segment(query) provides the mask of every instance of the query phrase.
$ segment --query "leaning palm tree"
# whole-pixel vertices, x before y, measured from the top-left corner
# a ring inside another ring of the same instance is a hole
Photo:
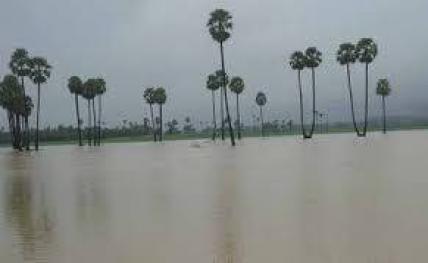
[[[153,108],[153,104],[155,104],[154,95],[155,88],[153,87],[149,87],[151,88],[146,88],[144,91],[143,97],[145,100],[148,105],[149,103],[150,110],[152,127],[154,139],[155,143],[157,141],[156,126],[154,118]]]
[[[352,86],[351,80],[351,76],[350,65],[355,63],[357,59],[358,56],[355,45],[351,43],[345,43],[341,44],[338,51],[337,52],[337,61],[342,65],[346,65],[347,78],[349,95],[350,99],[350,103],[352,119],[353,124],[355,132],[356,132],[357,136],[362,136],[362,135],[357,125],[355,115],[354,102]]]
[[[216,122],[216,118],[215,97],[215,92],[221,87],[221,83],[218,80],[217,76],[214,74],[210,74],[207,79],[206,86],[207,89],[211,91],[212,95],[212,100],[213,120],[213,129],[212,140],[215,140],[216,136],[217,128]]]
[[[383,133],[386,133],[386,107],[385,98],[390,95],[391,91],[390,85],[388,80],[386,79],[380,79],[377,84],[376,93],[379,97],[380,95],[382,99],[383,119]]]
[[[102,96],[106,91],[106,83],[104,79],[98,77],[97,82],[96,94],[98,98],[98,128],[97,143],[100,147],[101,139],[101,123],[102,105]]]
[[[40,90],[41,84],[45,84],[50,77],[51,73],[51,68],[52,68],[48,63],[46,59],[42,57],[34,57],[31,61],[32,68],[31,69],[30,77],[33,82],[33,83],[37,85],[37,100],[36,123],[36,129],[35,146],[35,150],[38,151],[39,147],[39,126],[40,106],[40,96],[41,88]]]
[[[155,103],[159,105],[159,141],[162,141],[163,137],[163,117],[162,115],[163,111],[162,107],[165,103],[167,99],[167,97],[165,89],[161,87],[158,87],[154,92],[154,97]]]
[[[239,100],[239,96],[243,91],[245,87],[245,84],[242,78],[240,77],[233,77],[230,82],[229,87],[231,91],[232,92],[236,94],[236,99],[237,119],[237,130],[238,138],[240,141],[241,137],[241,130],[240,113]]]
[[[264,107],[267,102],[267,98],[266,95],[262,92],[258,92],[256,96],[256,104],[259,106],[260,110],[260,115],[261,129],[262,135],[264,138],[264,129],[263,112],[263,105]]]
[[[79,142],[79,146],[83,146],[82,142],[81,131],[81,122],[79,108],[79,103],[78,98],[81,94],[82,96],[83,85],[82,81],[79,77],[75,76],[73,76],[69,78],[68,83],[68,88],[71,94],[74,94],[75,98],[76,116],[77,120],[78,138]]]
[[[306,63],[306,57],[304,53],[300,51],[296,51],[291,55],[289,63],[292,69],[297,71],[298,80],[298,84],[300,103],[300,112],[301,126],[302,134],[305,139],[309,138],[307,134],[305,129],[304,122],[303,113],[304,115],[303,98],[302,86],[301,75],[301,71],[305,69]]]
[[[315,68],[316,68],[321,64],[322,60],[322,52],[318,51],[316,47],[310,47],[306,49],[305,54],[306,59],[305,60],[305,65],[306,67],[311,69],[312,81],[312,122],[311,129],[308,135],[307,134],[307,138],[312,138],[315,129],[316,117],[316,87]]]
[[[214,40],[220,44],[221,61],[223,78],[223,82],[222,91],[224,95],[224,100],[226,112],[226,117],[228,122],[229,130],[231,141],[232,146],[235,146],[235,142],[232,124],[229,112],[226,84],[226,75],[224,57],[224,50],[223,46],[224,42],[228,40],[231,34],[230,31],[232,28],[231,16],[228,11],[221,9],[217,9],[211,13],[207,25],[209,32]]]
[[[13,53],[10,60],[9,67],[14,75],[21,79],[21,84],[23,100],[24,100],[26,96],[25,87],[25,78],[30,76],[31,70],[31,60],[29,57],[27,50],[21,48],[17,48]],[[28,116],[24,117],[24,121],[23,126],[24,127],[23,142],[28,151],[30,147],[30,134]]]
[[[371,64],[377,56],[378,52],[377,44],[370,38],[363,38],[356,44],[356,51],[358,58],[359,62],[365,64],[365,111],[363,133],[360,135],[365,137],[367,133],[368,119],[368,96],[369,68],[369,64]]]

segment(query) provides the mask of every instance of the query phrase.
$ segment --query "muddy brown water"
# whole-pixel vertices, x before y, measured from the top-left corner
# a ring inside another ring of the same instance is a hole
[[[353,134],[318,136],[313,140],[304,142],[294,137],[259,139],[246,139],[233,149],[227,144],[198,141],[167,142],[162,144],[144,143],[107,145],[99,149],[82,149],[72,146],[45,147],[40,153],[18,154],[6,149],[0,149],[0,262],[104,263],[117,262],[177,263],[226,262],[264,263],[289,262],[303,263],[428,262],[428,131],[410,132],[395,132],[387,135],[373,134],[367,139],[356,139]]]

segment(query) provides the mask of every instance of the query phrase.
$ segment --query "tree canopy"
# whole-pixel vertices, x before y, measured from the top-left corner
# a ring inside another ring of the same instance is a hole
[[[216,9],[215,11],[211,12],[210,17],[208,21],[207,26],[209,28],[209,32],[214,40],[220,43],[224,42],[228,39],[229,39],[231,35],[230,30],[231,30],[233,26],[231,21],[232,17],[230,13],[227,11],[223,9]]]

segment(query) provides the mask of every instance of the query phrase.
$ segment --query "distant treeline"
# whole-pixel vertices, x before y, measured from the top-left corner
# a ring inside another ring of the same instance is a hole
[[[121,126],[110,128],[102,128],[102,136],[104,139],[137,138],[143,140],[151,140],[153,131],[147,120],[143,123],[123,121]],[[195,138],[207,138],[212,135],[212,126],[206,126],[196,129],[187,117],[182,127],[178,127],[178,122],[174,120],[167,122],[165,126],[165,131],[166,139]],[[77,128],[72,126],[59,125],[55,127],[48,127],[39,131],[39,138],[41,142],[73,142],[76,140]],[[264,130],[267,135],[291,135],[300,133],[300,124],[282,120],[274,120],[264,123]],[[422,119],[406,118],[390,117],[389,126],[390,130],[424,128],[428,127],[428,120]],[[353,128],[352,122],[335,122],[330,124],[324,121],[317,123],[316,133],[350,132]],[[256,125],[241,126],[242,133],[248,136],[259,136],[260,132],[260,127],[257,123]],[[0,144],[6,145],[10,143],[11,139],[10,132],[4,127],[0,127]],[[372,130],[382,130],[382,123],[381,119],[370,119]],[[219,134],[221,129],[218,129]]]

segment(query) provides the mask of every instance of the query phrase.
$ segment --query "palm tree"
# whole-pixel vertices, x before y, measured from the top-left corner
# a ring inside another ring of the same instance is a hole
[[[219,84],[218,84],[220,87],[220,116],[222,121],[221,122],[221,137],[224,142],[225,138],[225,131],[224,126],[225,122],[224,111],[224,96],[223,85],[227,86],[229,82],[229,78],[227,74],[223,74],[223,71],[221,70],[217,70],[215,73],[215,75]]]
[[[386,133],[386,111],[385,98],[390,95],[391,91],[390,85],[388,80],[386,79],[380,79],[377,84],[376,93],[377,95],[381,96],[382,100],[383,118],[383,133]]]
[[[363,133],[360,135],[365,137],[367,133],[368,119],[368,93],[369,71],[369,65],[373,62],[377,55],[378,51],[377,44],[370,38],[363,38],[356,44],[356,51],[358,58],[359,62],[365,64],[365,111],[364,122]]]
[[[10,60],[9,67],[14,75],[21,79],[22,96],[24,100],[26,96],[25,87],[25,77],[29,76],[31,72],[31,60],[29,57],[27,50],[21,48],[17,48],[13,53]],[[30,136],[28,116],[24,118],[24,137],[23,141],[27,151],[29,150]]]
[[[356,48],[354,44],[350,43],[345,43],[341,44],[338,51],[337,52],[337,61],[342,65],[346,65],[346,69],[348,82],[348,88],[350,99],[351,112],[354,129],[357,135],[358,136],[362,136],[361,132],[357,126],[355,115],[354,102],[352,86],[351,79],[350,65],[355,63],[357,59],[358,55],[356,52]]]
[[[235,142],[232,124],[229,112],[227,93],[226,75],[224,57],[224,50],[223,46],[224,42],[230,38],[231,33],[229,32],[232,28],[231,16],[228,11],[221,9],[217,9],[211,13],[207,25],[209,32],[214,40],[220,44],[221,62],[222,66],[223,82],[222,92],[224,93],[224,99],[226,111],[226,117],[228,122],[229,130],[231,141],[232,146],[235,146]]]
[[[312,108],[312,123],[310,132],[307,137],[308,138],[312,138],[315,129],[316,113],[316,89],[315,68],[316,68],[321,64],[322,60],[322,52],[318,51],[316,47],[310,47],[306,49],[305,54],[306,59],[305,60],[305,65],[306,67],[311,69],[312,77],[312,93],[313,97],[312,99],[313,103]]]
[[[154,103],[155,105],[154,95],[155,87],[145,88],[143,96],[147,104],[149,104],[150,110],[152,127],[154,139],[155,143],[157,140],[156,127],[154,119],[153,106]]]
[[[154,97],[155,103],[159,105],[159,141],[162,141],[163,133],[163,118],[162,113],[163,113],[162,109],[163,103],[164,105],[167,99],[165,88],[159,87],[154,91]]]
[[[13,148],[22,151],[22,137],[21,133],[20,112],[20,107],[23,103],[22,88],[19,83],[18,78],[14,75],[5,75],[3,80],[0,84],[0,106],[7,111],[9,125],[9,129],[11,133],[11,140]]]
[[[95,79],[88,79],[83,85],[83,87],[82,96],[87,100],[88,112],[87,136],[88,141],[88,145],[91,146],[92,144],[92,137],[93,135],[91,130],[92,128],[92,123],[91,125],[92,120],[91,113],[91,103],[94,98],[96,94],[97,80]],[[94,139],[94,143],[95,145],[95,141]]]
[[[97,117],[95,106],[95,99],[97,90],[98,82],[96,82],[95,85],[94,90],[92,91],[93,93],[91,101],[92,106],[92,110],[93,124],[92,129],[93,145],[96,146],[97,146],[97,127],[96,129],[97,124],[96,115]]]
[[[302,134],[305,139],[307,138],[306,129],[305,131],[303,116],[304,109],[303,104],[303,94],[302,90],[301,71],[305,68],[306,64],[306,57],[304,53],[300,51],[296,51],[291,55],[290,60],[290,65],[293,70],[297,70],[298,81],[298,85],[300,102],[300,114],[301,124]]]
[[[260,115],[261,127],[262,135],[264,138],[264,129],[263,112],[263,106],[267,103],[267,99],[266,95],[262,92],[258,92],[256,96],[256,104],[259,106],[260,110]]]
[[[81,122],[79,108],[79,103],[78,99],[79,95],[82,95],[83,88],[83,84],[81,79],[77,76],[73,76],[69,78],[68,83],[68,88],[71,94],[74,94],[75,98],[76,115],[77,121],[78,134],[79,146],[83,146],[82,142],[81,131]]]
[[[237,117],[237,121],[238,137],[239,141],[241,138],[241,130],[240,113],[239,100],[239,96],[243,91],[245,87],[245,84],[242,78],[238,77],[235,77],[231,79],[231,81],[229,87],[232,92],[236,94],[236,99]]]
[[[40,91],[41,84],[45,84],[50,77],[52,67],[50,66],[45,58],[41,57],[34,57],[31,61],[31,70],[30,77],[33,82],[33,83],[37,85],[37,101],[36,124],[36,129],[35,148],[37,152],[39,148],[39,126],[40,106],[40,95],[41,89]]]
[[[98,134],[97,138],[98,140],[97,142],[100,147],[101,139],[101,123],[102,105],[102,96],[106,91],[106,83],[104,79],[100,78],[97,79],[97,85],[98,83],[96,90],[96,94],[98,98]]]
[[[206,88],[212,92],[212,100],[213,120],[213,129],[212,140],[215,140],[216,136],[217,129],[216,120],[216,115],[215,110],[216,112],[215,105],[215,92],[220,88],[221,84],[218,80],[217,76],[214,74],[210,74],[207,79],[206,86]]]

